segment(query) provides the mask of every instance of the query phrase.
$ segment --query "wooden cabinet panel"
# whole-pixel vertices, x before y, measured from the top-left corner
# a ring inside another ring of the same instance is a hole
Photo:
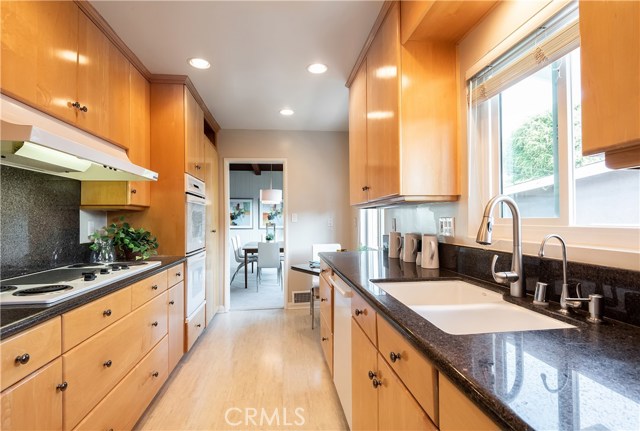
[[[185,329],[184,324],[185,319],[184,312],[184,282],[180,282],[169,289],[168,296],[168,365],[170,373],[174,369],[184,354],[184,333]]]
[[[356,321],[375,346],[377,347],[376,315],[377,314],[373,309],[360,295],[353,291],[353,295],[351,301],[352,318]]]
[[[5,340],[0,345],[0,368],[1,390],[5,389],[49,362],[61,354],[61,317],[56,317],[48,321]]]
[[[400,75],[399,12],[399,7],[396,3],[389,11],[375,37],[367,55],[366,84],[367,122],[367,141],[368,195],[369,201],[400,194],[400,172],[399,105]]]
[[[367,184],[367,120],[367,64],[366,59],[358,71],[351,85],[349,93],[349,164],[350,186],[350,201],[351,205],[363,203],[368,201]]]
[[[135,182],[119,181],[83,181],[81,184],[81,206],[88,209],[110,211],[119,209],[132,210],[142,210],[149,206],[149,190],[150,185],[144,181]]]
[[[76,82],[78,42],[78,8],[73,2],[63,1],[3,1],[0,8],[2,26],[0,38],[2,48],[1,53],[1,71],[0,82],[3,92],[57,117],[67,122],[76,122],[76,110],[69,105],[76,100],[77,94]]]
[[[130,64],[128,60],[120,51],[116,46],[109,41],[108,58],[108,76],[109,88],[107,96],[107,108],[108,129],[102,132],[108,139],[124,148],[129,148],[130,134],[130,68]]]
[[[329,332],[333,334],[333,288],[331,284],[327,279],[325,274],[321,274],[319,278],[320,313],[321,319],[325,320],[328,326]]]
[[[632,145],[637,146],[636,158],[640,152],[640,47],[637,42],[640,34],[640,1],[612,1],[602,2],[580,0],[581,73],[582,97],[582,146],[583,154],[588,155],[623,148]]]
[[[440,429],[444,431],[455,430],[460,430],[460,431],[473,429],[478,431],[491,430],[497,430],[500,428],[490,419],[461,392],[456,388],[450,380],[440,374],[439,379],[439,398],[440,420]]]
[[[431,430],[435,431],[438,429],[431,421],[398,377],[391,369],[382,357],[378,356],[378,378],[381,384],[377,389],[378,392],[379,414],[379,430],[399,431],[404,430],[410,431],[417,430]],[[468,429],[476,429],[472,427]]]
[[[184,87],[185,113],[185,172],[190,174],[204,182],[206,176],[204,168],[204,144],[203,140],[204,134],[204,115],[202,110],[195,99],[186,87]]]
[[[207,252],[205,280],[206,322],[208,324],[216,313],[221,303],[220,291],[219,248],[219,223],[218,158],[218,154],[215,147],[208,137],[204,136],[205,154],[205,184],[207,196],[206,221],[206,244]]]
[[[131,290],[127,287],[114,293],[71,311],[62,315],[62,351],[65,352],[128,314],[131,310]]]
[[[134,66],[130,65],[130,118],[129,147],[128,156],[132,163],[146,168],[150,168],[150,84]],[[130,182],[130,200],[129,204],[148,207],[150,204],[150,182],[146,181]]]
[[[186,351],[190,350],[193,345],[202,333],[205,327],[205,314],[206,310],[205,308],[205,304],[201,304],[201,305],[188,319],[186,323]]]
[[[180,282],[184,281],[184,262],[177,265],[168,269],[167,271],[168,283],[168,287],[173,286]]]
[[[62,359],[58,358],[48,365],[32,373],[29,377],[6,390],[0,396],[1,414],[0,427],[3,431],[17,430],[62,430],[62,392],[57,389],[57,385],[62,383]]]
[[[131,286],[132,305],[132,309],[135,309],[168,289],[168,278],[167,271],[162,272],[154,275],[136,283]]]
[[[325,360],[329,369],[330,374],[333,376],[333,334],[330,328],[330,324],[323,318],[320,319],[321,323],[320,333],[321,341],[321,346],[324,354]]]
[[[352,427],[353,431],[369,431],[378,429],[378,395],[372,384],[369,373],[377,373],[378,368],[377,363],[377,350],[371,343],[368,338],[357,323],[352,318],[351,325],[352,349]]]
[[[378,341],[379,351],[381,355],[402,380],[423,409],[436,424],[438,423],[437,380],[437,371],[428,360],[421,355],[412,345],[383,318],[378,314],[377,319]]]
[[[80,430],[128,430],[132,429],[150,402],[168,377],[169,371],[167,362],[168,352],[168,337],[164,337],[153,349],[82,421],[75,429]]]

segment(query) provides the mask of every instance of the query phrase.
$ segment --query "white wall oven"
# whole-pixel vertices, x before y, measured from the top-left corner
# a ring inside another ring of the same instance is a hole
[[[185,174],[186,218],[186,255],[189,256],[205,249],[206,227],[206,212],[205,183],[187,174]]]
[[[205,270],[206,252],[202,251],[187,258],[187,287],[185,295],[185,309],[187,318],[191,316],[205,300]]]

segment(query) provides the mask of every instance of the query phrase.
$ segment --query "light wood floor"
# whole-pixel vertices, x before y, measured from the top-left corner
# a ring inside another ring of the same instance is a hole
[[[141,430],[226,430],[289,429],[344,430],[348,428],[320,347],[318,327],[312,332],[308,310],[280,310],[237,311],[217,315],[191,351],[181,362],[135,428]]]

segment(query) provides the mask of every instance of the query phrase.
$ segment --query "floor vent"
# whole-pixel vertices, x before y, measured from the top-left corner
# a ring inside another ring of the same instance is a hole
[[[293,302],[296,303],[309,303],[310,301],[310,297],[311,295],[309,291],[305,292],[306,291],[299,291],[297,292],[293,292]]]

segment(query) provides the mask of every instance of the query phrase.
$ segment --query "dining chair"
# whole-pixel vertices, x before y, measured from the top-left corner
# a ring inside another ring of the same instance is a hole
[[[240,258],[244,259],[245,252],[242,248],[241,243],[242,245],[241,239],[239,234],[236,234],[235,236],[238,247]],[[254,264],[256,260],[256,255],[255,257],[252,253],[249,257],[249,258],[253,257],[255,259],[250,260],[251,266],[251,271],[253,274],[254,270]]]
[[[312,276],[312,282],[310,290],[310,311],[312,323],[312,329],[314,329],[315,317],[315,300],[319,298],[319,276]],[[341,250],[341,244],[337,243],[328,243],[324,244],[312,244],[312,261],[319,262],[319,255],[317,255],[321,252],[335,252]]]
[[[231,241],[234,251],[234,258],[238,265],[231,279],[230,285],[232,284],[235,277],[241,268],[243,268],[245,265],[244,255],[241,254],[241,249],[239,243],[239,238],[236,236],[231,236]],[[253,263],[257,261],[257,257],[252,255],[247,257],[247,263]]]
[[[261,281],[262,269],[269,268],[273,268],[277,269],[277,273],[278,281],[282,290],[282,266],[280,258],[280,244],[276,242],[259,242],[258,245],[257,270],[257,292]]]

